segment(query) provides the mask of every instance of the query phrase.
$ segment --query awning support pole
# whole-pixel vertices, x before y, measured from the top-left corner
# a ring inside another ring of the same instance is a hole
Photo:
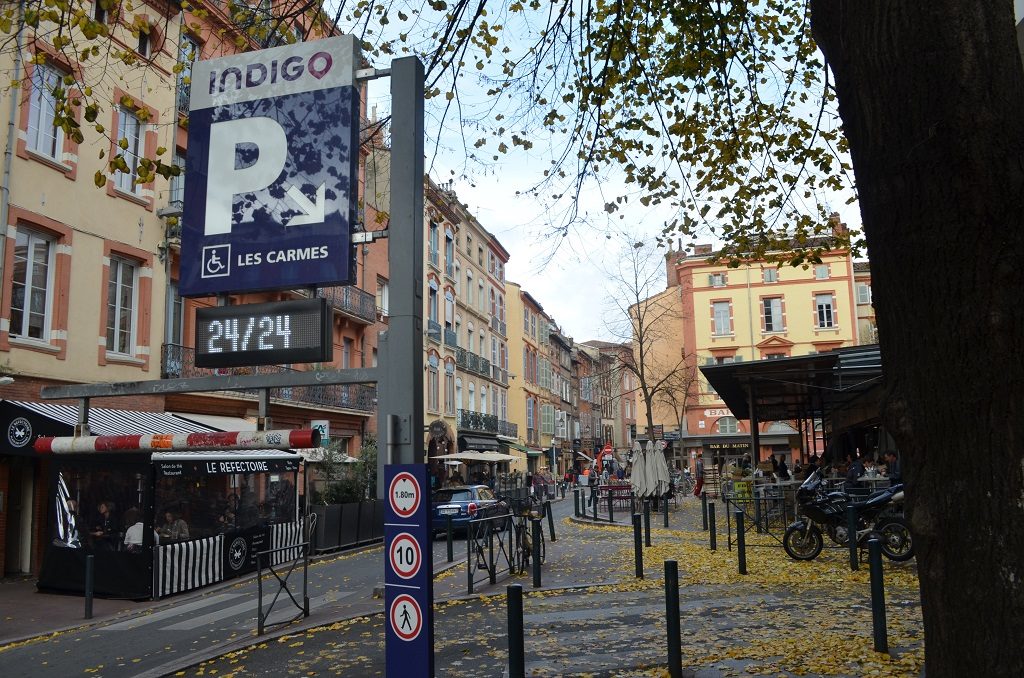
[[[272,430],[271,421],[269,416],[270,392],[270,388],[261,388],[258,392],[258,415],[257,430],[262,431]]]
[[[756,465],[761,462],[759,457],[760,451],[759,419],[756,402],[756,395],[754,386],[752,383],[748,385],[748,394],[750,414],[751,454],[752,464]]]

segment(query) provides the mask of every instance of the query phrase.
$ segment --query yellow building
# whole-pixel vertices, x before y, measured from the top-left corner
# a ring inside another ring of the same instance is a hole
[[[822,352],[863,342],[858,332],[858,318],[863,315],[857,297],[854,264],[847,250],[833,250],[822,255],[821,262],[804,267],[778,266],[765,262],[751,262],[735,268],[710,261],[711,245],[697,246],[693,253],[670,252],[666,257],[669,288],[654,300],[674,299],[679,305],[679,327],[674,337],[659,341],[651,359],[669,363],[682,353],[688,357],[688,378],[682,384],[685,415],[680,429],[679,409],[660,401],[654,408],[654,423],[664,425],[666,431],[678,431],[682,440],[676,453],[683,453],[691,462],[698,452],[716,456],[723,454],[742,454],[749,450],[749,422],[737,420],[697,371],[698,365],[783,358]],[[782,421],[763,425],[762,456],[769,450],[788,454],[796,446],[793,428]],[[638,420],[643,422],[647,411],[641,401]]]

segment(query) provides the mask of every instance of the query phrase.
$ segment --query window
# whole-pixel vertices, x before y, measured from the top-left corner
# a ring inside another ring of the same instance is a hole
[[[554,434],[554,407],[550,404],[541,404],[541,433],[546,434]]]
[[[466,274],[466,301],[467,305],[472,306],[473,304],[474,289],[473,282],[473,276],[471,271],[467,269]]]
[[[535,315],[531,315],[531,324],[530,331],[531,335],[535,340],[537,337],[537,318]]]
[[[473,239],[471,234],[467,233],[466,236],[466,254],[471,257],[473,252]]]
[[[863,283],[859,283],[857,286],[857,304],[871,304],[872,302],[871,288],[869,284]]]
[[[35,66],[32,77],[31,92],[29,102],[28,137],[26,143],[30,150],[60,162],[62,158],[64,135],[63,131],[55,125],[56,96],[54,92],[62,88],[64,74],[47,65],[40,64]]]
[[[763,269],[763,283],[776,283],[778,280],[778,269],[774,268],[770,268],[766,269]]]
[[[188,36],[182,35],[179,40],[178,62],[182,67],[177,78],[177,109],[179,113],[187,113],[189,109],[190,88],[193,62],[199,57],[200,51],[198,44]]]
[[[470,353],[474,352],[473,348],[474,344],[475,333],[474,326],[472,322],[468,323],[467,338],[467,349]]]
[[[478,280],[478,284],[477,297],[478,307],[482,312],[485,308],[486,298],[484,292],[484,283],[482,279]]]
[[[835,326],[835,321],[832,294],[816,294],[815,300],[817,319],[817,328],[831,328]]]
[[[455,415],[455,383],[454,364],[450,360],[445,362],[445,413],[451,415]]]
[[[452,277],[454,273],[454,234],[450,231],[446,230],[445,245],[445,268],[446,274],[450,277]]]
[[[354,343],[351,338],[345,337],[343,340],[342,365],[342,369],[349,369],[352,365],[352,357],[354,349]]]
[[[177,176],[172,176],[170,180],[170,186],[168,200],[169,204],[179,207],[183,207],[185,174],[185,155],[176,149],[172,159],[174,165],[181,168],[181,173]]]
[[[435,267],[439,267],[439,234],[438,223],[431,221],[429,225],[429,240],[428,255],[430,263]]]
[[[372,367],[378,367],[378,351],[377,347],[372,347]]]
[[[389,300],[389,288],[388,281],[379,277],[376,286],[376,298],[375,302],[378,310],[383,316],[388,316]]]
[[[820,264],[815,266],[815,278],[819,280],[829,279],[829,264]]]
[[[490,289],[490,315],[493,317],[497,317],[497,312],[496,295],[494,289]]]
[[[129,355],[134,354],[135,317],[138,264],[118,257],[111,257],[107,290],[107,310],[106,351]]]
[[[481,414],[488,414],[488,402],[487,389],[486,385],[481,384],[479,396],[480,402],[480,410],[479,410]]]
[[[476,411],[475,389],[475,385],[472,381],[468,385],[468,407],[469,411],[474,412]]]
[[[94,0],[93,15],[94,20],[101,23],[105,23],[107,18],[107,12],[102,3],[105,0]]]
[[[10,336],[45,341],[49,341],[52,299],[53,293],[54,248],[51,240],[29,230],[18,228],[16,235],[12,279],[12,297],[11,301]]]
[[[498,297],[498,317],[501,322],[505,322],[505,308],[504,299],[503,295],[499,294]]]
[[[169,287],[170,302],[167,311],[167,336],[170,344],[183,345],[184,307],[183,300],[179,294],[177,283],[171,283]]]
[[[733,434],[738,433],[738,423],[735,417],[728,416],[726,417],[721,417],[717,422],[718,433],[729,434]]]
[[[455,291],[457,295],[461,295],[461,267],[457,259],[454,265],[454,273],[453,277],[455,282]]]
[[[534,402],[534,398],[527,398],[526,402],[527,408],[527,428],[532,430],[536,428],[535,425]]]
[[[778,297],[763,299],[763,332],[781,332],[785,330],[783,318],[782,303],[782,299]]]
[[[714,330],[714,334],[719,336],[731,334],[731,304],[727,301],[713,302]]]
[[[786,357],[786,353],[770,353],[763,356],[764,359],[781,359]]]
[[[430,355],[428,359],[428,409],[435,412],[439,410],[439,384],[438,359],[436,355]]]
[[[727,282],[727,277],[725,273],[717,273],[708,275],[709,286],[714,287],[722,287],[726,286]]]
[[[450,290],[446,290],[445,295],[445,325],[447,329],[452,329],[455,315],[455,305],[454,296]]]
[[[460,377],[456,377],[455,382],[455,391],[456,407],[459,411],[463,409],[463,390],[462,381]]]
[[[482,267],[484,263],[484,251],[482,247],[478,247],[477,255],[478,265]]]
[[[625,402],[625,418],[629,419],[633,418],[632,411],[632,405],[631,401],[627,400]]]
[[[115,185],[118,190],[127,193],[140,194],[142,186],[135,183],[140,159],[143,154],[143,134],[142,123],[136,115],[127,109],[121,108],[118,114],[118,135],[127,142],[127,148],[119,150],[127,166],[127,171],[115,171]]]
[[[437,283],[432,279],[428,284],[428,316],[429,320],[437,323],[439,315],[438,288]]]
[[[144,58],[149,58],[150,54],[150,47],[151,43],[148,28],[145,30],[140,30],[139,33],[136,49],[137,53]]]
[[[524,334],[529,332],[529,310],[524,307],[524,329],[523,327]]]

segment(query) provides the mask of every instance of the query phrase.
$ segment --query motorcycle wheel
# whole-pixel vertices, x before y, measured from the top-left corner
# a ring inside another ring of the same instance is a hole
[[[883,523],[875,527],[881,538],[881,550],[884,555],[891,560],[899,562],[906,561],[914,557],[914,552],[912,538],[909,527],[903,518],[889,518]]]
[[[783,546],[788,555],[795,560],[813,560],[819,555],[823,547],[823,539],[820,531],[816,526],[805,527],[793,525],[786,529],[783,539]]]

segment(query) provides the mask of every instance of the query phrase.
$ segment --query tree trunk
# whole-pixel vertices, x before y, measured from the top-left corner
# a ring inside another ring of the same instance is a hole
[[[851,150],[868,248],[887,394],[883,415],[900,445],[920,575],[928,676],[1024,676],[1024,434],[1024,212],[1024,77],[1015,37],[1011,2],[940,0],[918,3],[883,0],[811,0],[814,34],[835,76],[840,111]]]

